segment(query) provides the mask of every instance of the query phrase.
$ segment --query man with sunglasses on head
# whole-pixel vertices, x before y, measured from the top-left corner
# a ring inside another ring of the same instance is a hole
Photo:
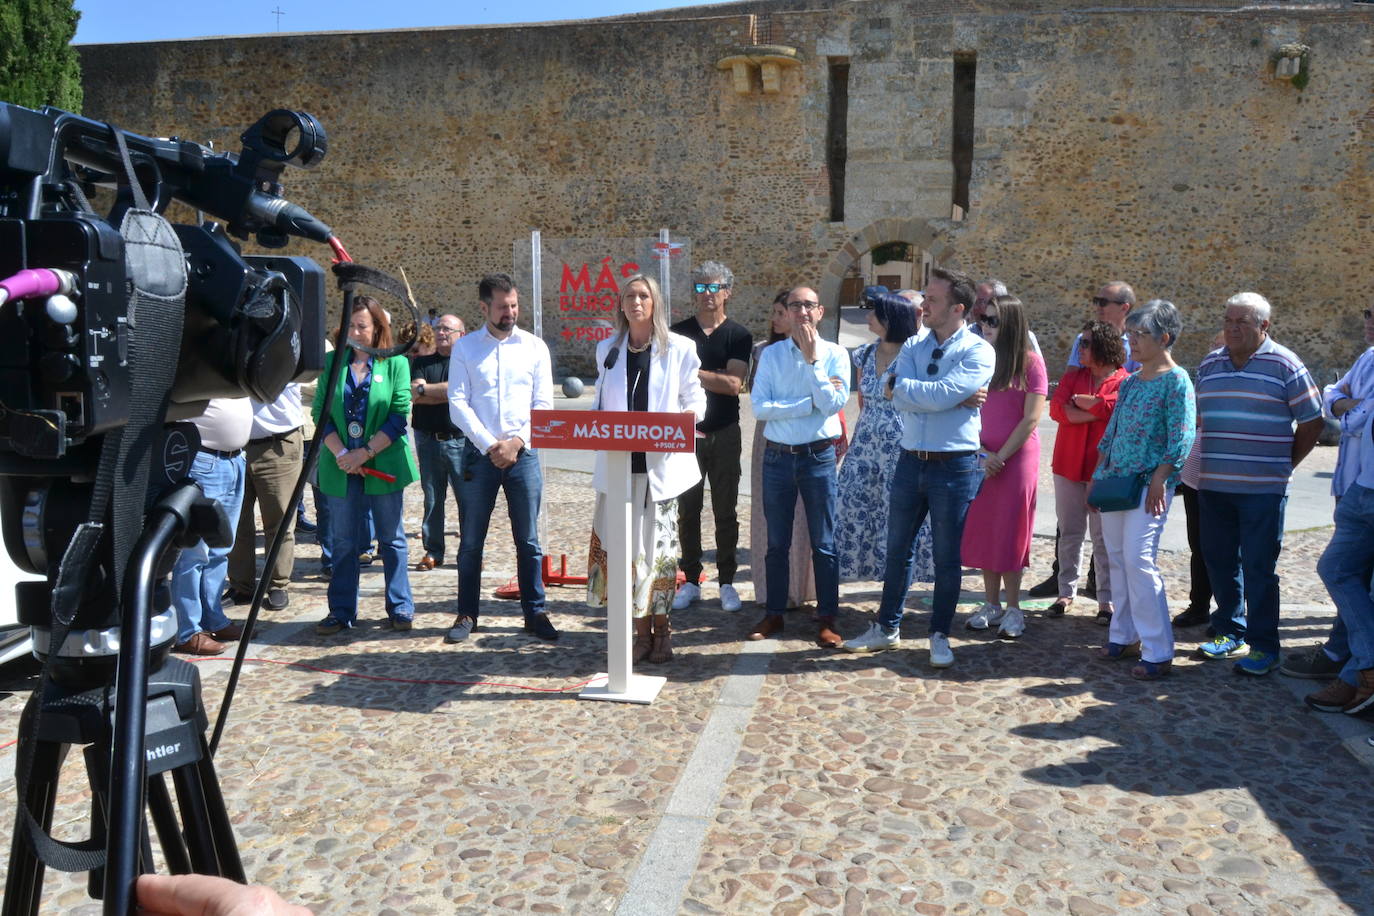
[[[1129,339],[1125,332],[1125,319],[1137,299],[1133,290],[1126,282],[1113,280],[1102,286],[1090,301],[1093,311],[1092,318],[1111,324],[1120,333],[1126,356],[1124,367],[1128,372],[1135,372],[1142,365],[1131,358]],[[1036,598],[1055,597],[1058,593],[1058,579],[1059,569],[1058,554],[1059,532],[1056,527],[1055,551],[1051,572],[1047,578],[1027,589],[1027,597]],[[1067,362],[1068,368],[1083,368],[1078,354],[1082,335],[1075,335]],[[1090,562],[1084,590],[1089,595],[1096,594],[1096,563]],[[1099,622],[1105,624],[1109,622],[1110,616],[1105,610],[1098,618]]]
[[[707,399],[705,418],[697,424],[696,455],[703,479],[678,497],[681,554],[679,566],[686,579],[674,598],[673,608],[681,611],[699,599],[702,562],[701,516],[706,482],[710,482],[715,530],[717,575],[722,610],[739,612],[742,603],[732,582],[737,570],[738,518],[737,505],[741,465],[742,439],[739,421],[739,397],[747,371],[753,343],[749,330],[726,315],[726,305],[731,297],[734,277],[728,266],[709,260],[692,271],[695,314],[673,325],[670,330],[694,341],[701,364],[699,378]]]
[[[421,535],[424,555],[416,565],[416,571],[424,572],[443,565],[445,554],[445,515],[448,490],[452,488],[456,505],[462,481],[465,438],[460,428],[452,422],[448,404],[448,382],[452,347],[465,332],[463,321],[454,314],[445,314],[434,319],[436,353],[413,359],[411,366],[412,384],[412,425],[416,434],[416,448],[424,500]]]
[[[916,535],[926,516],[930,515],[935,577],[929,635],[930,665],[938,669],[952,665],[954,660],[948,641],[959,592],[962,569],[960,551],[966,512],[982,480],[976,456],[980,447],[980,401],[993,374],[995,358],[992,346],[973,332],[965,320],[975,297],[974,283],[966,274],[935,267],[926,288],[924,323],[931,333],[909,339],[894,360],[883,385],[883,395],[893,401],[903,420],[902,449],[891,484],[885,575],[877,620],[861,635],[842,644],[846,651],[865,652],[898,647],[899,628],[912,576]]]
[[[787,601],[794,513],[800,495],[810,535],[817,606],[817,645],[835,649],[842,641],[833,628],[838,609],[839,570],[834,541],[834,516],[837,482],[834,440],[842,434],[838,415],[849,398],[850,358],[845,348],[820,338],[819,325],[825,311],[815,290],[803,286],[790,289],[785,299],[791,335],[762,350],[750,396],[756,420],[765,422],[762,470],[762,497],[767,527],[766,573],[767,613],[748,635],[751,640],[767,639],[782,631]]]

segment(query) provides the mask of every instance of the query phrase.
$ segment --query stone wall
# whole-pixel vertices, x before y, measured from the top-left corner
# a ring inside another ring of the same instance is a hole
[[[538,26],[308,34],[83,48],[87,113],[144,133],[175,133],[236,150],[238,133],[268,109],[283,106],[310,110],[330,132],[330,153],[317,171],[287,173],[287,195],[333,225],[358,260],[386,269],[405,268],[420,300],[476,320],[475,281],[484,270],[510,268],[513,242],[538,227],[549,238],[641,238],[665,227],[690,240],[694,259],[725,259],[740,279],[732,310],[759,334],[774,290],[794,280],[814,283],[831,303],[847,270],[873,244],[908,240],[944,263],[1004,278],[1032,307],[1036,330],[1051,351],[1062,349],[1087,312],[1086,298],[1104,278],[1127,278],[1143,296],[1170,297],[1184,309],[1187,326],[1178,357],[1195,363],[1216,326],[1222,299],[1240,288],[1257,288],[1276,303],[1276,334],[1316,366],[1345,365],[1359,349],[1357,311],[1374,300],[1374,97],[1374,6],[1336,3],[1300,8],[1216,4],[1210,13],[1124,2],[1100,12],[1065,3],[889,2],[870,0],[828,7],[753,3],[643,17]],[[759,11],[767,12],[772,41],[796,48],[802,65],[784,71],[780,93],[738,95],[717,61],[748,41]],[[952,70],[956,55],[977,58],[974,167],[968,217],[951,220]],[[831,223],[825,141],[831,57],[850,63],[846,219]],[[1288,40],[1312,46],[1306,89],[1273,79],[1271,55]],[[563,367],[588,372],[590,342],[558,343]],[[676,283],[675,307],[686,311],[685,284]]]

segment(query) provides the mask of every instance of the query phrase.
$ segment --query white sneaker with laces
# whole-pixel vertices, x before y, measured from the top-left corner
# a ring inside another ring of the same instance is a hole
[[[672,605],[673,610],[683,610],[700,599],[700,587],[697,583],[686,582],[676,592]]]
[[[932,668],[944,668],[952,666],[954,662],[954,657],[949,645],[947,635],[942,633],[932,633],[929,638],[930,664]]]
[[[1024,615],[1021,609],[1013,606],[1007,608],[997,634],[999,638],[1008,639],[1016,639],[1023,635],[1025,628]]]
[[[741,600],[734,586],[728,583],[720,585],[720,601],[722,609],[727,612],[737,612],[741,610],[742,606]]]
[[[966,628],[977,630],[986,630],[991,626],[999,624],[1007,612],[1000,606],[985,602],[971,614],[965,624]]]
[[[841,648],[849,652],[869,652],[897,648],[900,643],[899,633],[886,634],[877,622],[873,622],[865,632],[857,637],[842,643]]]

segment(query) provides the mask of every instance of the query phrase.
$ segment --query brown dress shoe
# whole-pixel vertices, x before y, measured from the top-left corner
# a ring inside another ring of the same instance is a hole
[[[415,571],[431,571],[440,565],[433,556],[427,554],[416,564]]]
[[[202,631],[194,634],[186,641],[174,646],[173,651],[177,653],[200,656],[210,656],[222,654],[228,647],[223,643],[216,641],[211,634]]]
[[[748,633],[748,639],[756,641],[769,638],[783,630],[784,621],[782,615],[767,615]]]
[[[227,626],[218,630],[210,632],[210,636],[215,640],[223,642],[229,642],[239,640],[243,634],[243,627],[240,623],[231,621]]]
[[[816,644],[823,648],[839,648],[843,642],[843,638],[830,627],[834,620],[824,620],[819,623]]]

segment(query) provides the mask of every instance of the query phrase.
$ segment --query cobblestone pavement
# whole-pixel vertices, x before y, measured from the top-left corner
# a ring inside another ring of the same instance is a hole
[[[464,647],[444,645],[455,592],[453,566],[412,576],[420,612],[411,634],[384,630],[379,567],[364,572],[363,628],[340,637],[318,638],[310,625],[325,613],[315,546],[302,544],[288,610],[263,614],[230,722],[216,760],[248,875],[321,913],[967,913],[1374,913],[1374,770],[1357,758],[1371,724],[1309,712],[1279,676],[1243,681],[1225,665],[1180,658],[1170,679],[1142,684],[1091,652],[1105,637],[1085,608],[1056,621],[1031,613],[1025,637],[1012,643],[956,629],[956,666],[939,673],[926,666],[922,586],[913,591],[901,649],[865,657],[814,648],[808,611],[790,614],[784,637],[765,643],[741,642],[758,611],[726,614],[708,585],[703,603],[674,616],[676,659],[666,670],[668,683],[652,706],[580,702],[572,689],[605,667],[604,617],[581,603],[577,588],[550,589],[551,611],[564,637],[554,646],[523,635],[516,605],[487,601],[482,627]],[[1320,529],[1290,535],[1282,564],[1287,645],[1316,642],[1333,617],[1312,566],[1331,532]],[[551,471],[547,487],[548,545],[581,571],[593,500],[586,474]],[[64,837],[83,835],[89,818],[79,755],[70,755],[55,821]],[[12,738],[32,674],[21,669],[0,680],[0,741]],[[44,912],[96,913],[79,880],[49,874]],[[877,606],[876,584],[846,585],[839,629],[853,635]],[[504,583],[512,571],[508,526],[494,524],[487,552],[489,586]],[[0,813],[12,822],[14,746],[0,748]],[[211,717],[217,710],[228,664],[201,662]],[[1162,555],[1173,599],[1184,596],[1185,556]],[[1047,571],[1049,542],[1037,539],[1029,583]],[[408,493],[409,530],[418,530],[419,487]]]

